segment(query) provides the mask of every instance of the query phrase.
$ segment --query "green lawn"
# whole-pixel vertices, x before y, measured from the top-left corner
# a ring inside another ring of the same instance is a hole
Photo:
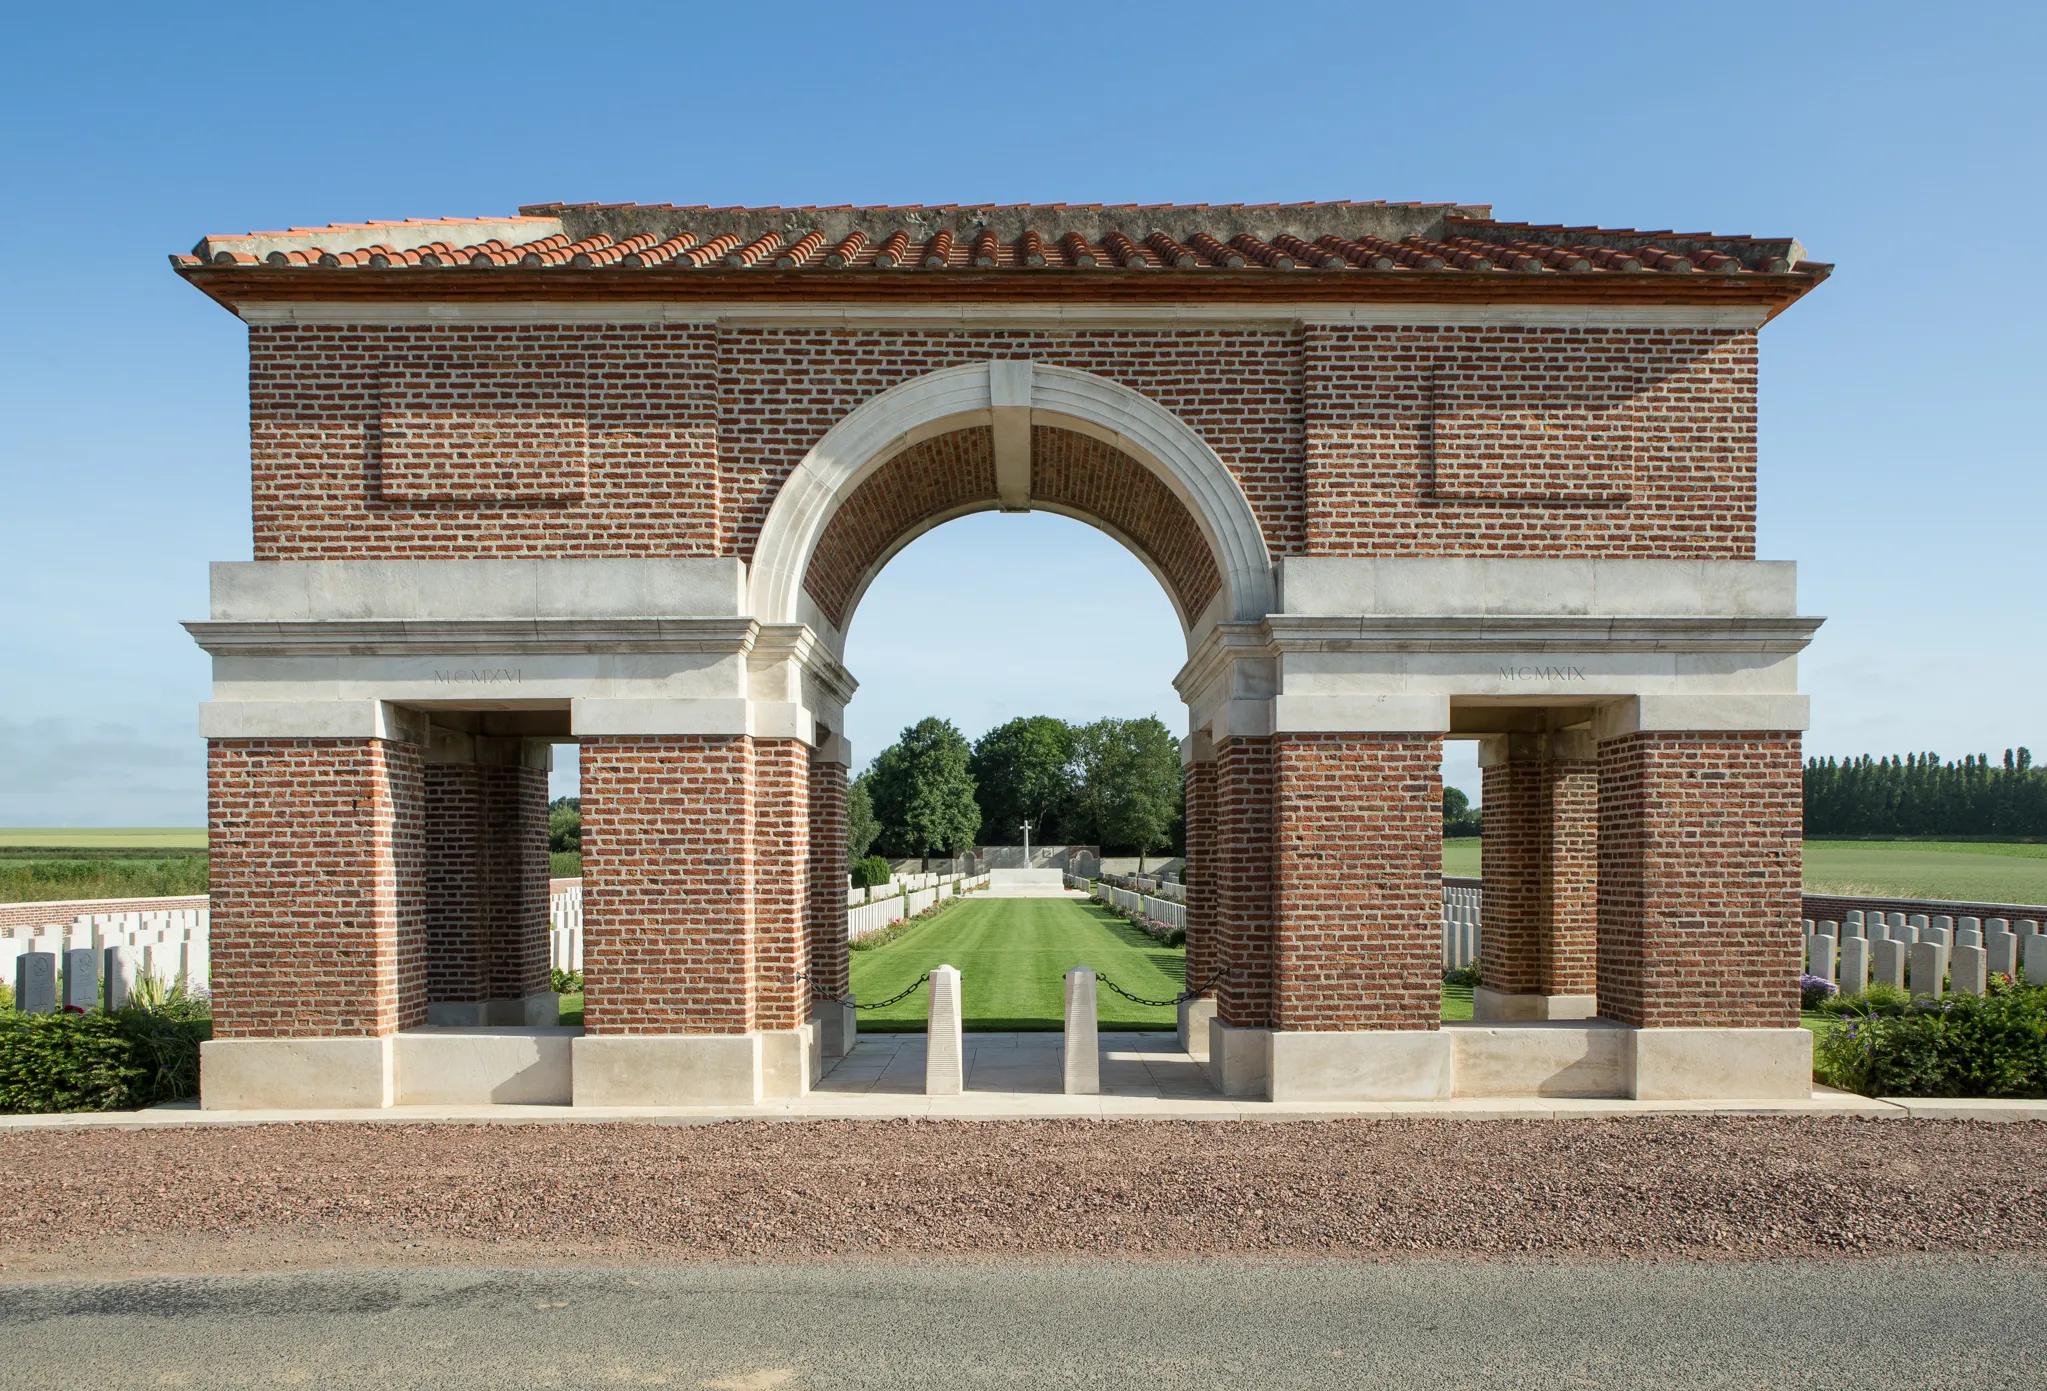
[[[206,849],[207,833],[205,828],[157,828],[0,828],[0,847],[12,847],[82,849]]]
[[[1476,878],[1480,876],[1481,850],[1481,839],[1477,837],[1462,837],[1443,841],[1443,871],[1446,876]]]
[[[947,910],[883,948],[851,954],[852,983],[857,999],[872,1001],[890,997],[935,965],[948,964],[961,970],[965,1029],[978,1031],[1057,1030],[1063,1026],[1063,973],[1074,965],[1087,965],[1140,997],[1171,1000],[1184,987],[1185,949],[1164,947],[1097,904],[1068,899],[999,899],[975,897]],[[1103,1030],[1172,1029],[1177,1023],[1174,1007],[1140,1008],[1103,986],[1098,988],[1098,1022]],[[859,1011],[862,1032],[915,1032],[924,1029],[928,1012],[928,987],[885,1009]]]

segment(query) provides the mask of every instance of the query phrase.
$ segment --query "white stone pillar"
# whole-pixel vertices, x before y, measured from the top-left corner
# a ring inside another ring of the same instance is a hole
[[[927,1063],[926,1096],[960,1095],[964,1089],[963,1031],[959,969],[949,965],[940,965],[930,970],[928,983],[929,1007],[927,1027]]]
[[[1065,974],[1065,1019],[1063,1053],[1064,1093],[1071,1095],[1099,1095],[1100,1089],[1097,1025],[1097,977],[1089,967],[1077,966]]]

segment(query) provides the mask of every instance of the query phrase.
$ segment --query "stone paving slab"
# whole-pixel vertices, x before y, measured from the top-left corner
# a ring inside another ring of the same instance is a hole
[[[213,1126],[304,1122],[504,1124],[620,1122],[698,1124],[744,1119],[1125,1119],[1289,1122],[1357,1118],[1428,1118],[1485,1120],[1581,1119],[1653,1115],[1800,1115],[2047,1120],[2047,1102],[1877,1101],[1821,1087],[1806,1101],[1647,1102],[1621,1099],[1529,1098],[1465,1098],[1421,1102],[1274,1102],[1220,1097],[1172,1033],[1131,1033],[1101,1035],[1101,1095],[1069,1096],[1063,1094],[1060,1033],[965,1034],[966,1092],[945,1098],[924,1096],[925,1038],[920,1034],[867,1034],[805,1098],[726,1107],[577,1107],[562,1105],[403,1106],[374,1110],[202,1111],[191,1101],[143,1111],[0,1117],[0,1129]]]

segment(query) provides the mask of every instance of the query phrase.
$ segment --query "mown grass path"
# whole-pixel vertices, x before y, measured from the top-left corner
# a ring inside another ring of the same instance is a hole
[[[858,999],[873,1001],[892,996],[935,965],[950,964],[961,971],[965,1028],[979,1031],[1056,1030],[1063,1026],[1063,974],[1071,967],[1085,964],[1143,998],[1171,999],[1184,987],[1185,949],[1166,948],[1095,903],[1066,899],[1001,899],[974,896],[881,948],[851,953],[852,984]],[[1102,1029],[1170,1029],[1176,1026],[1176,1010],[1135,1006],[1105,987],[1099,987],[1098,1020]],[[860,1012],[859,1028],[875,1032],[922,1031],[928,1015],[928,992],[920,988],[895,1006]]]

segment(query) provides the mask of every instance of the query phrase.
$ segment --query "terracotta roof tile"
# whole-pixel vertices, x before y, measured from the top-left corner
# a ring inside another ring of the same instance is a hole
[[[1355,202],[1280,205],[953,205],[894,207],[713,208],[666,205],[549,204],[522,208],[516,217],[367,222],[208,238],[172,262],[185,274],[254,269],[290,274],[464,267],[482,271],[655,270],[771,271],[813,275],[894,270],[1006,272],[1095,270],[1154,271],[1196,276],[1219,271],[1330,275],[1433,273],[1803,275],[1827,274],[1795,241],[1495,221],[1486,206]]]

